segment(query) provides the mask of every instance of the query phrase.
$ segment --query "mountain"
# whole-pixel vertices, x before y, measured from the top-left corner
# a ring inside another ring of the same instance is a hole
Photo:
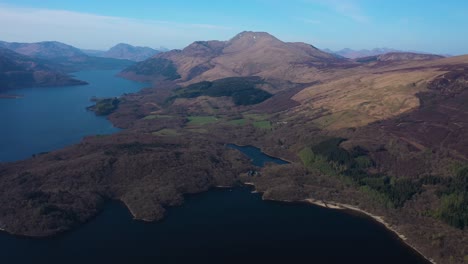
[[[48,41],[33,43],[22,43],[12,42],[12,43],[0,41],[0,47],[6,48],[14,51],[20,54],[36,58],[47,59],[51,60],[55,59],[64,58],[79,58],[86,57],[88,56],[79,49],[69,45],[62,43],[54,41]]]
[[[12,89],[30,87],[56,86],[79,85],[87,84],[85,82],[74,79],[60,72],[56,71],[48,66],[40,60],[25,56],[4,48],[0,48],[0,92]]]
[[[8,49],[23,55],[38,59],[47,60],[52,68],[59,71],[71,72],[83,70],[120,69],[127,67],[135,62],[128,60],[124,60],[109,58],[104,58],[89,56],[79,49],[66,44],[54,41],[48,41],[33,43],[22,43],[12,42],[12,43],[0,41],[0,47]]]
[[[119,59],[125,59],[135,61],[142,61],[147,59],[155,55],[160,52],[160,51],[147,47],[141,47],[129,45],[130,44],[120,43],[110,49],[102,55],[103,57]]]
[[[426,54],[406,52],[391,52],[385,54],[373,56],[359,58],[355,59],[355,61],[363,63],[376,62],[382,64],[392,62],[397,62],[420,61],[424,61],[441,59],[446,57],[440,55]]]
[[[364,57],[374,56],[392,52],[401,52],[398,50],[387,48],[377,48],[370,50],[365,49],[359,50],[355,50],[347,48],[338,51],[334,51],[327,49],[324,50],[324,51],[338,55],[346,58],[353,59]]]
[[[194,82],[202,80],[214,80],[227,77],[256,76],[300,82],[307,82],[316,81],[319,72],[328,68],[337,67],[347,67],[353,63],[348,60],[322,51],[310,45],[303,43],[284,43],[268,33],[260,32],[243,32],[228,41],[196,41],[182,50],[174,50],[159,54],[149,59],[134,65],[124,70],[120,75],[130,78],[139,80],[178,79],[182,82]]]
[[[167,51],[169,50],[163,47],[157,50],[147,47],[141,47],[129,45],[130,44],[120,43],[106,51],[98,50],[80,50],[90,56],[100,57],[129,60],[138,62],[143,61],[157,54],[158,53]]]

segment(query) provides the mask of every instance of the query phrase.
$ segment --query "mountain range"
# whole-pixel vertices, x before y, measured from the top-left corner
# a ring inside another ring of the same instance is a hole
[[[338,55],[346,58],[353,59],[364,57],[368,57],[373,56],[380,55],[393,52],[404,52],[404,51],[388,48],[377,48],[369,50],[368,49],[356,50],[351,49],[347,48],[345,48],[337,51],[333,51],[329,49],[324,49],[324,51],[330,53]]]
[[[163,51],[168,51],[163,48],[159,50],[153,49],[148,47],[144,47],[134,46],[124,43],[120,43],[106,51],[94,50],[81,50],[85,53],[91,56],[119,59],[124,59],[134,61],[142,61],[151,57]]]
[[[67,73],[83,70],[108,69],[121,69],[135,63],[129,60],[95,57],[87,55],[79,49],[66,44],[54,41],[49,41],[33,43],[25,43],[7,42],[1,41],[0,46],[1,50],[0,57],[2,61],[2,67],[0,71],[3,77],[1,85],[2,90],[26,87],[43,86],[59,86],[83,84],[84,83],[67,77]]]

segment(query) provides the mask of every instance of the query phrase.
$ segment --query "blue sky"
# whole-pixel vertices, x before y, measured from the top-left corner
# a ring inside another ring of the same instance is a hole
[[[287,0],[189,0],[168,0],[164,1],[152,0],[125,1],[91,0],[70,1],[62,0],[16,0],[0,1],[0,39],[7,41],[29,42],[47,40],[58,40],[81,48],[98,49],[106,49],[120,42],[153,47],[181,48],[196,40],[220,39],[225,41],[243,30],[266,31],[285,41],[300,41],[309,43],[321,48],[329,48],[335,50],[344,48],[363,49],[386,47],[404,50],[414,50],[445,54],[468,54],[468,0],[447,0],[443,1],[429,0]]]

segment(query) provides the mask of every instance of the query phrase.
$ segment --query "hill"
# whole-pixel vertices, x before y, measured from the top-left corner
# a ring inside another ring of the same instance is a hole
[[[268,78],[287,80],[293,80],[297,82],[309,82],[320,79],[320,72],[337,68],[354,66],[352,62],[322,51],[310,45],[303,43],[285,43],[267,33],[261,32],[243,32],[228,41],[197,41],[182,50],[175,50],[158,54],[152,58],[137,64],[123,71],[120,75],[130,78],[140,80],[177,79],[181,82],[195,82],[203,80],[214,80],[228,77],[257,76]]]
[[[54,70],[41,61],[19,54],[7,49],[0,48],[0,93],[10,89],[30,87],[56,86],[79,85],[87,84],[85,82],[74,79],[60,72]]]
[[[134,61],[142,61],[147,59],[155,55],[160,52],[160,51],[147,47],[141,47],[129,45],[130,44],[120,43],[113,47],[108,50],[108,51],[101,55],[103,57],[118,59],[124,59]]]
[[[52,60],[62,58],[83,58],[88,56],[77,48],[66,44],[54,41],[48,41],[33,43],[20,43],[14,42],[10,43],[8,42],[0,41],[0,47],[12,50],[20,54],[36,58]]]
[[[365,63],[372,62],[397,62],[418,61],[433,60],[445,58],[446,57],[438,55],[430,54],[426,54],[407,52],[389,52],[391,53],[387,53],[379,55],[359,58],[354,61]]]
[[[49,41],[33,43],[18,43],[14,42],[12,43],[0,41],[0,47],[2,47],[23,55],[42,60],[47,61],[50,67],[58,71],[69,72],[73,72],[82,70],[111,69],[121,69],[133,64],[133,61],[108,58],[104,58],[89,56],[79,49],[66,44],[54,41]]]
[[[337,51],[333,51],[328,49],[326,49],[324,51],[338,55],[347,58],[351,59],[355,59],[365,57],[375,56],[384,54],[392,52],[403,52],[398,50],[389,48],[377,48],[369,50],[368,49],[356,50],[355,50],[347,48]]]

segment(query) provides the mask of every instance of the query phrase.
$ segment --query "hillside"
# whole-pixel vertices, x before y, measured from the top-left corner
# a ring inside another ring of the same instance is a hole
[[[297,82],[311,82],[320,79],[320,73],[324,71],[342,67],[351,67],[355,64],[345,59],[338,58],[334,55],[323,52],[312,46],[304,43],[285,43],[267,33],[259,32],[243,32],[228,41],[197,41],[182,50],[176,50],[158,54],[152,58],[137,64],[131,68],[125,70],[120,74],[125,77],[141,80],[174,79],[176,75],[167,76],[167,70],[174,67],[180,76],[179,81],[192,83],[203,80],[214,80],[228,77],[257,76],[268,78],[286,80],[293,80]],[[160,70],[154,71],[154,65],[159,65]]]
[[[373,56],[359,58],[355,60],[355,61],[363,63],[376,62],[399,62],[418,61],[435,60],[444,58],[444,56],[437,55],[431,54],[426,54],[407,52],[392,52],[384,54]]]
[[[74,79],[60,72],[55,71],[39,60],[35,59],[19,54],[7,49],[0,48],[0,93],[10,89],[30,87],[56,86],[79,85],[87,84],[85,82]]]

